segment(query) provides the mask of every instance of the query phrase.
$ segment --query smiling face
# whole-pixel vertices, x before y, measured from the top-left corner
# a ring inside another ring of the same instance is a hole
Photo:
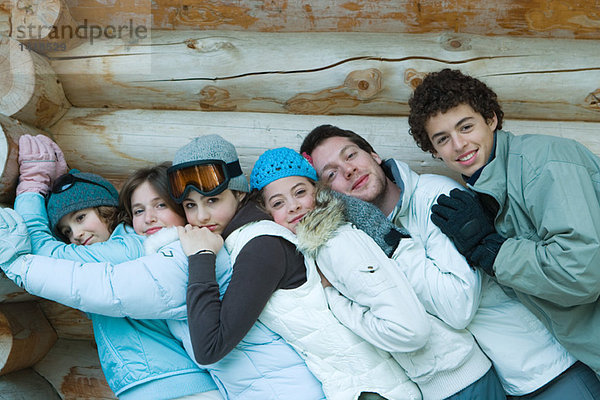
[[[469,105],[462,104],[443,113],[439,113],[429,119],[425,125],[428,136],[434,148],[433,154],[441,158],[449,168],[468,177],[472,176],[475,172],[486,164],[493,150],[494,132],[497,125],[497,120],[495,116],[487,121]]]
[[[166,227],[177,226],[185,226],[185,219],[171,209],[162,197],[161,197],[149,182],[145,181],[134,190],[131,196],[131,204],[132,224],[134,229],[137,234],[147,236],[153,234]]]
[[[362,149],[345,137],[331,137],[320,143],[312,152],[313,164],[321,181],[336,191],[373,203],[379,207],[383,201],[387,187],[387,179],[381,167],[381,158],[375,153],[369,153]]]
[[[67,214],[59,222],[57,228],[62,235],[68,239],[70,243],[80,245],[88,245],[103,242],[109,239],[110,233],[107,223],[101,219],[94,208],[87,208]]]
[[[182,204],[189,224],[200,227],[206,227],[214,233],[218,234],[222,234],[224,230],[236,213],[239,202],[243,199],[244,194],[227,189],[217,195],[213,196],[204,196],[194,190],[190,190],[187,198],[183,200]]]
[[[264,187],[263,192],[263,198],[266,210],[270,213],[275,222],[285,227],[296,234],[296,227],[305,214],[314,208],[315,204],[315,188],[312,182],[308,178],[299,176],[290,176],[273,181]]]

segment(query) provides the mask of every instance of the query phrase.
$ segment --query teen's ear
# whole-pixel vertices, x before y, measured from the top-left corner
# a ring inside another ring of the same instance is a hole
[[[234,195],[238,201],[239,202],[240,202],[245,198],[248,193],[240,191],[233,191]]]
[[[380,156],[376,153],[375,152],[371,152],[370,154],[373,159],[377,162],[377,164],[381,165],[382,164],[382,160]]]
[[[488,125],[493,132],[495,131],[498,123],[498,120],[496,114],[494,113],[492,118],[491,118],[486,121]]]

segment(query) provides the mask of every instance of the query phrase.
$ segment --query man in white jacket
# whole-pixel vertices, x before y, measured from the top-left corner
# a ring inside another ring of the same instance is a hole
[[[329,125],[323,125],[316,128],[304,139],[300,151],[314,166],[321,181],[334,190],[374,204],[396,225],[407,229],[416,245],[410,250],[421,256],[413,257],[411,265],[397,263],[402,268],[426,310],[456,329],[467,328],[493,363],[507,394],[513,396],[528,395],[527,399],[558,398],[566,392],[577,398],[585,398],[586,392],[577,397],[578,390],[570,379],[565,379],[576,360],[560,345],[537,318],[522,305],[509,291],[505,291],[492,279],[471,268],[449,239],[430,220],[431,208],[438,196],[460,186],[449,178],[433,175],[418,175],[404,163],[391,159],[384,162],[366,140],[354,132]]]

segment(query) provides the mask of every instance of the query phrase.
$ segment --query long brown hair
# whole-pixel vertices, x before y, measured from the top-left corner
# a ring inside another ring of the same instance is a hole
[[[135,190],[144,183],[148,182],[169,208],[178,214],[185,220],[185,214],[182,206],[174,201],[169,194],[168,185],[167,169],[171,166],[171,162],[164,162],[154,166],[139,169],[130,175],[123,185],[119,193],[120,221],[132,227],[132,221],[133,217],[131,205],[131,198]]]

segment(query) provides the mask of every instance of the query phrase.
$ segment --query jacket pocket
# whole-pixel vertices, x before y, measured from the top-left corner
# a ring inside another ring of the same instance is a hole
[[[359,271],[358,278],[360,279],[361,289],[366,294],[374,296],[378,295],[387,290],[393,289],[395,285],[394,281],[389,279],[389,275],[384,274],[380,265],[376,263],[366,263],[368,264],[361,265],[357,267],[358,273]]]

